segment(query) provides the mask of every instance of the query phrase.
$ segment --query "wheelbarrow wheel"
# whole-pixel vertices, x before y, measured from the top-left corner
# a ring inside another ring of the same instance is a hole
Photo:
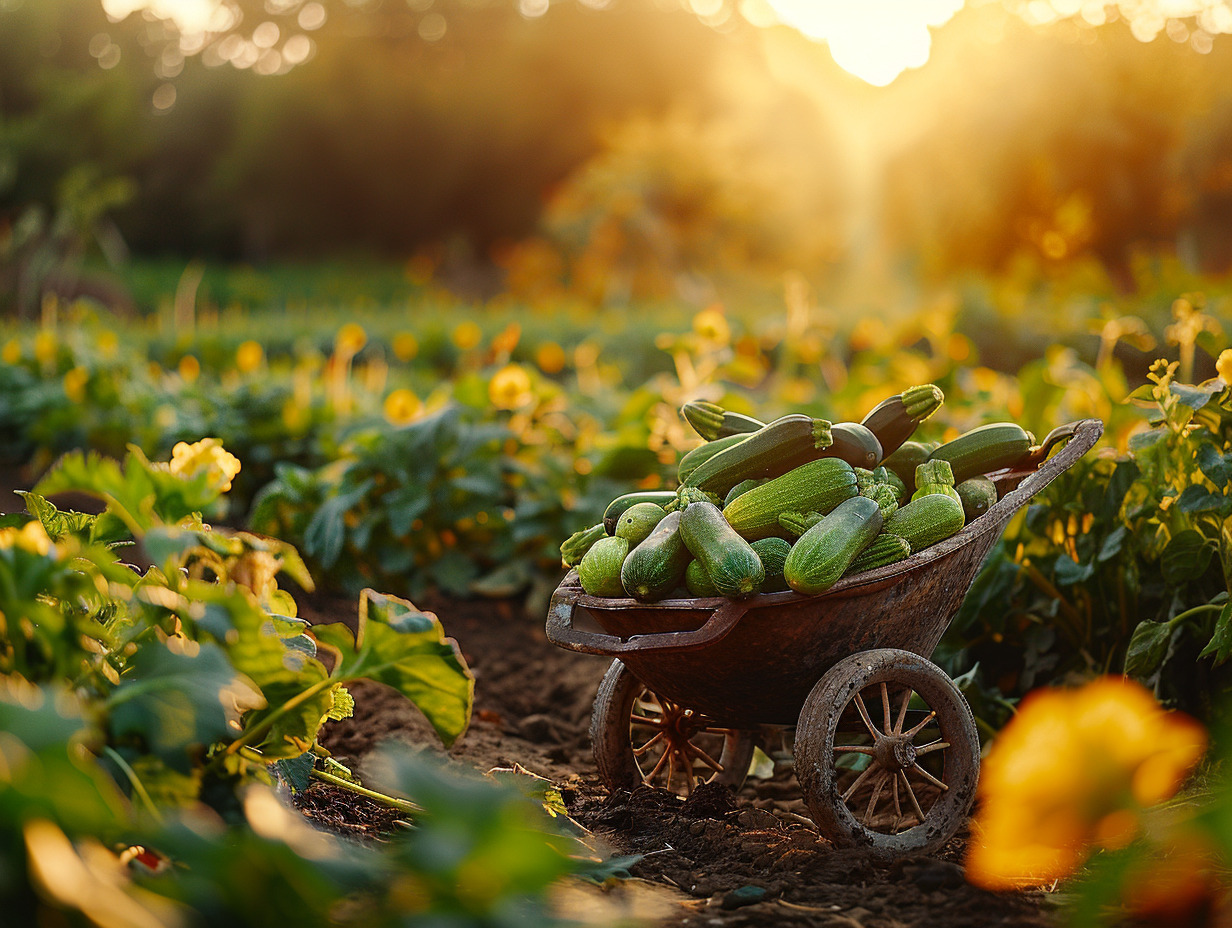
[[[719,782],[737,790],[744,783],[753,755],[755,740],[751,732],[716,726],[707,718],[654,692],[643,684],[620,660],[614,660],[603,678],[593,708],[590,732],[594,755],[601,780],[611,789],[631,789],[643,783],[687,795],[698,783]]]
[[[860,652],[837,663],[821,678],[808,697],[799,717],[794,750],[796,775],[812,817],[824,835],[838,846],[865,847],[881,859],[936,851],[964,824],[975,794],[979,764],[979,740],[971,710],[952,680],[939,667],[913,653],[894,648]]]

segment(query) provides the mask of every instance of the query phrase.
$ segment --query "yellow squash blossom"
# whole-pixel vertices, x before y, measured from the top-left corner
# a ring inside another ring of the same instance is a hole
[[[730,341],[730,328],[725,316],[720,308],[713,306],[696,314],[693,319],[692,326],[695,333],[702,338],[715,343],[725,344]]]
[[[352,322],[343,325],[337,333],[335,343],[336,352],[340,355],[351,357],[358,353],[367,344],[367,334],[361,325]]]
[[[0,355],[0,360],[9,365],[16,365],[21,361],[22,355],[22,349],[20,344],[17,339],[11,339],[6,342]]]
[[[1232,348],[1221,351],[1216,363],[1216,371],[1219,377],[1227,384],[1232,385]]]
[[[967,862],[968,879],[991,890],[1043,884],[1072,875],[1095,848],[1119,848],[1133,839],[1139,830],[1142,809],[1172,796],[1206,749],[1204,728],[1185,714],[1165,711],[1143,686],[1119,677],[1103,677],[1077,689],[1047,689],[1028,694],[1016,715],[998,737],[982,767],[979,791],[981,802],[973,827],[976,834]]]
[[[182,356],[178,364],[178,372],[182,379],[187,383],[192,383],[196,381],[200,373],[200,363],[196,357],[189,354]]]
[[[392,391],[386,398],[383,405],[384,416],[393,426],[403,426],[414,420],[422,410],[422,403],[415,393],[408,389],[403,388]]]
[[[419,344],[415,334],[408,332],[398,332],[392,340],[392,349],[395,356],[399,361],[406,362],[411,360],[418,354]]]
[[[86,398],[86,387],[90,378],[89,371],[79,366],[70,369],[63,377],[63,387],[66,395],[70,401],[76,404],[82,403]]]
[[[545,374],[553,375],[561,372],[567,363],[567,359],[564,349],[557,343],[553,341],[546,341],[537,347],[535,353],[535,362]]]
[[[236,354],[236,368],[243,373],[250,373],[258,369],[264,361],[264,349],[257,341],[247,340],[238,346]]]
[[[42,556],[47,556],[52,550],[52,543],[41,523],[36,520],[27,523],[19,529],[15,527],[0,528],[0,550],[16,548]]]
[[[479,343],[482,337],[482,330],[474,321],[465,321],[458,324],[451,333],[451,339],[456,347],[465,351],[475,348]]]
[[[174,446],[169,467],[171,473],[191,478],[204,471],[209,473],[212,482],[222,492],[229,491],[232,480],[241,469],[241,463],[237,458],[223,449],[221,441],[216,438],[206,438],[192,444],[180,442]]]
[[[533,400],[530,377],[524,368],[518,364],[509,364],[498,371],[489,383],[489,397],[492,404],[499,409],[513,410],[528,404]]]

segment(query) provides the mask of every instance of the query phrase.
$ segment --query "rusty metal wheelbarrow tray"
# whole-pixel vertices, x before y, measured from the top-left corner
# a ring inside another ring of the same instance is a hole
[[[837,662],[858,652],[878,648],[899,648],[928,658],[959,607],[982,562],[1015,512],[1094,446],[1104,429],[1100,419],[1085,419],[1054,429],[1024,467],[992,474],[1001,499],[955,535],[900,562],[845,578],[823,594],[810,595],[788,592],[761,594],[740,601],[721,598],[668,599],[648,605],[629,598],[595,598],[583,592],[575,570],[566,576],[552,598],[545,630],[550,642],[567,649],[617,657],[648,687],[731,728],[753,728],[763,724],[794,725],[806,697],[822,675]],[[1064,440],[1067,444],[1050,458],[1048,452]]]

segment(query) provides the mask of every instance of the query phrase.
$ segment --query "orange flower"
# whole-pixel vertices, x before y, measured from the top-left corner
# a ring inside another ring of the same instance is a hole
[[[517,364],[509,364],[495,374],[489,384],[489,397],[492,404],[499,409],[513,410],[528,404],[533,400],[530,377],[524,368]]]
[[[422,409],[422,401],[409,389],[402,388],[392,391],[386,398],[383,405],[384,416],[392,425],[400,427],[408,424],[418,416]]]
[[[1227,384],[1232,385],[1232,348],[1221,351],[1216,363],[1216,371],[1219,377]]]
[[[185,354],[178,363],[178,371],[181,378],[187,383],[194,383],[200,374],[200,363],[195,356]]]
[[[82,403],[86,397],[85,389],[90,378],[88,371],[78,365],[70,369],[63,377],[63,385],[66,395],[70,401],[76,404]]]
[[[260,367],[264,359],[264,349],[257,341],[247,340],[238,346],[236,354],[236,368],[243,373],[250,373]]]
[[[1139,830],[1142,808],[1172,796],[1204,752],[1207,738],[1201,726],[1187,715],[1163,710],[1145,687],[1119,677],[1102,677],[1078,689],[1047,689],[1028,694],[1016,716],[998,737],[981,771],[979,812],[974,824],[976,836],[966,864],[969,880],[990,889],[1042,884],[1072,875],[1095,847],[1117,848],[1131,841]]]
[[[564,369],[567,359],[563,349],[557,342],[549,341],[539,345],[535,353],[536,363],[544,373],[551,375],[559,373]]]
[[[360,351],[367,344],[367,335],[363,327],[356,323],[352,322],[343,325],[336,334],[335,347],[337,354],[352,357]]]

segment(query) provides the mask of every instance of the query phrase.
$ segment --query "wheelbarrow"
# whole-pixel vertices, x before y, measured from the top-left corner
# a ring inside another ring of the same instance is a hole
[[[1086,419],[1058,427],[1019,466],[991,474],[999,500],[955,535],[894,564],[846,577],[823,594],[807,595],[791,591],[761,594],[745,599],[707,598],[668,599],[649,605],[630,598],[595,598],[584,593],[574,569],[553,594],[546,624],[547,639],[561,648],[615,657],[598,688],[590,730],[599,776],[610,789],[630,789],[642,783],[689,791],[699,782],[718,781],[738,789],[746,776],[758,737],[794,730],[793,765],[807,809],[820,832],[837,845],[865,847],[877,858],[934,852],[963,826],[975,796],[981,752],[971,708],[949,675],[928,660],[990,550],[1015,512],[1094,446],[1104,429],[1100,419]]]

